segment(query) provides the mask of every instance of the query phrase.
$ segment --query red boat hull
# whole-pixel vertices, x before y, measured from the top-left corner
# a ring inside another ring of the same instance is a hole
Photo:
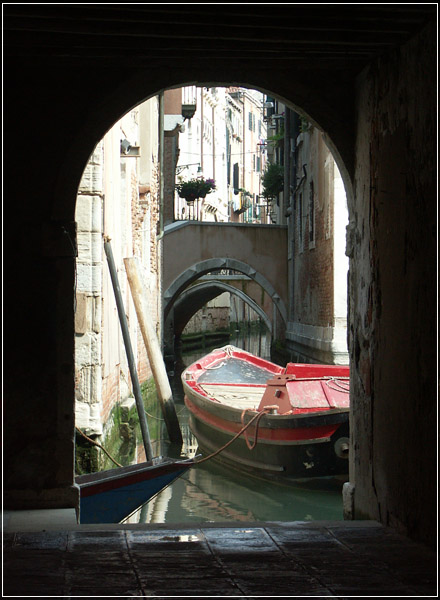
[[[297,480],[348,475],[349,414],[348,367],[338,367],[314,365],[290,365],[285,369],[241,351],[222,353],[222,348],[190,366],[182,375],[186,405],[190,414],[190,427],[198,441],[200,450],[209,454],[221,449],[261,410],[275,402],[282,414],[263,414],[257,428],[253,424],[231,444],[217,455],[214,459],[254,475],[274,479]],[[242,360],[267,370],[269,382],[275,382],[272,391],[267,384],[247,384],[249,395],[262,396],[258,407],[251,409],[228,405],[216,398],[216,390],[227,392],[242,389],[243,383],[217,383],[203,384],[203,374],[216,369],[221,362],[232,358]],[[289,398],[294,400],[300,407],[289,404]]]

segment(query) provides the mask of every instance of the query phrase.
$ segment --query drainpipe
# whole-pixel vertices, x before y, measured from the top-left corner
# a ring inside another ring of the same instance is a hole
[[[212,138],[213,158],[212,169],[214,182],[216,179],[216,157],[215,146],[216,142],[215,129],[216,125],[215,114],[215,106],[212,106]]]
[[[284,130],[284,171],[283,206],[284,218],[288,217],[290,208],[291,211],[290,200],[290,167],[291,163],[290,156],[290,121],[291,111],[287,106],[285,107]]]
[[[204,132],[204,105],[203,92],[204,88],[202,86],[200,89],[200,118],[201,122],[200,131],[200,162],[202,174],[204,175],[204,144],[203,140]]]
[[[159,197],[160,201],[159,220],[159,229],[158,240],[162,239],[164,226],[163,218],[164,208],[164,94],[162,91],[159,95],[159,121],[158,125],[159,131],[159,161],[160,165],[159,186]]]
[[[288,271],[289,281],[288,283],[290,300],[289,305],[289,319],[293,320],[295,312],[294,310],[295,270],[295,213],[294,206],[297,188],[296,183],[297,156],[296,149],[296,140],[299,133],[299,116],[296,112],[286,109],[286,117],[288,114],[288,121],[289,127],[286,123],[285,133],[288,137],[289,145],[288,161],[289,167],[288,189],[289,199],[289,205],[286,212],[288,219],[288,237],[290,246],[288,250],[290,257],[290,267]],[[290,148],[290,139],[293,142]],[[292,188],[292,197],[289,196]],[[285,139],[285,148],[286,146],[286,137]]]

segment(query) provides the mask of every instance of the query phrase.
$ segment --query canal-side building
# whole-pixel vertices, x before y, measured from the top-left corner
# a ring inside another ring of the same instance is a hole
[[[189,87],[165,91],[165,119],[170,109],[169,97],[175,99],[174,114],[178,117],[181,113],[178,106],[185,96],[191,95],[194,99],[195,111],[191,117],[181,121],[175,140],[175,183],[201,177],[215,180],[215,190],[190,205],[176,193],[174,200],[174,220],[194,219],[203,221],[264,223],[268,222],[264,203],[261,196],[261,176],[265,162],[265,152],[261,142],[267,135],[262,110],[263,93],[239,87]],[[165,205],[170,205],[170,197],[166,195]],[[170,170],[169,175],[170,186],[174,175]],[[174,164],[169,153],[168,165]]]
[[[215,183],[215,189],[204,198],[197,198],[194,203],[189,203],[175,191],[173,197],[167,196],[166,202],[174,205],[174,220],[191,220],[224,222],[229,220],[226,160],[227,160],[226,137],[225,133],[226,97],[226,89],[219,87],[200,87],[190,86],[176,90],[165,90],[165,98],[171,93],[182,98],[182,107],[186,96],[191,95],[194,99],[194,111],[190,118],[186,118],[184,122],[179,129],[176,139],[176,163],[174,167],[174,172],[169,172],[170,185],[199,178],[212,179]]]
[[[266,137],[266,126],[263,116],[263,94],[258,91],[241,87],[229,87],[228,92],[229,101],[228,112],[228,123],[229,175],[228,179],[229,189],[229,196],[231,209],[230,218],[231,222],[256,223],[270,223],[267,214],[266,206],[262,196],[261,179],[266,162],[266,155],[263,141]]]
[[[291,359],[297,362],[320,362],[332,364],[348,364],[347,337],[347,292],[348,258],[345,254],[345,241],[348,218],[347,202],[342,178],[331,153],[325,143],[322,132],[304,121],[296,140],[295,181],[290,198],[289,215],[290,243],[289,247],[290,283],[290,311],[286,334],[286,343]]]
[[[325,142],[324,134],[305,117],[298,114],[273,97],[265,97],[264,118],[267,124],[268,137],[266,141],[268,164],[282,167],[282,190],[268,202],[271,221],[288,226],[289,313],[286,331],[285,350],[289,359],[296,362],[312,362],[334,364],[348,364],[347,337],[347,288],[348,258],[345,254],[345,242],[348,219],[347,201],[342,178],[331,152]]]
[[[269,223],[281,225],[286,225],[286,212],[284,209],[284,183],[281,184],[279,191],[273,187],[273,183],[269,186],[264,185],[266,172],[277,167],[284,169],[285,164],[284,153],[285,138],[287,134],[288,143],[290,144],[290,132],[285,135],[285,121],[286,107],[282,102],[273,97],[265,96],[263,103],[263,122],[265,125],[266,135],[263,139],[261,148],[263,149],[266,159],[263,170],[262,193],[262,199],[265,203],[267,219]],[[287,154],[287,171],[294,169],[293,160],[290,160],[291,155]]]
[[[144,345],[140,333],[123,262],[124,258],[134,256],[138,258],[145,286],[149,292],[151,309],[154,321],[160,324],[160,255],[157,240],[157,230],[159,219],[159,98],[153,97],[128,113],[110,129],[96,147],[83,174],[78,191],[75,219],[78,225],[78,247],[76,289],[75,338],[76,381],[75,390],[75,424],[87,435],[106,437],[113,425],[113,409],[122,402],[130,404],[131,390],[130,376],[107,259],[104,250],[104,240],[110,241],[129,327],[131,342],[136,360],[140,383],[152,376]]]

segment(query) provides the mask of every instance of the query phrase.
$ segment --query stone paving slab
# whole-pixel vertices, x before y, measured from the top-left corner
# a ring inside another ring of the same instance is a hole
[[[3,534],[3,597],[143,597],[163,598],[206,597],[289,597],[315,596],[344,598],[364,596],[379,597],[437,597],[437,558],[436,553],[399,535],[375,522],[352,522],[274,523],[214,525],[202,524],[193,527],[141,525],[106,529],[79,527],[68,531],[22,532]]]

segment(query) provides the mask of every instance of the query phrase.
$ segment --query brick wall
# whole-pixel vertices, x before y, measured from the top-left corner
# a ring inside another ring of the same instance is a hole
[[[108,376],[103,379],[102,390],[102,400],[101,415],[102,423],[105,424],[108,420],[111,412],[116,403],[120,401],[120,380],[121,374],[119,365],[116,365]]]
[[[312,129],[298,136],[298,169],[300,183],[295,199],[293,225],[293,259],[291,263],[293,282],[293,304],[286,334],[288,350],[292,353],[291,359],[300,362],[318,362],[348,364],[346,333],[347,297],[347,276],[348,262],[345,253],[345,236],[348,217],[345,194],[340,176],[333,159],[318,130]]]
[[[331,225],[329,232],[329,219],[331,224],[333,212],[333,195],[324,183],[322,177],[322,166],[329,153],[323,148],[319,132],[314,131],[311,136],[308,156],[302,159],[306,163],[308,176],[296,200],[296,209],[295,262],[294,310],[295,318],[298,322],[322,327],[334,325],[334,313],[333,262],[334,258]],[[310,242],[310,228],[311,222],[310,197],[313,187],[314,213],[314,241]],[[299,234],[300,218],[302,218],[302,242]],[[302,201],[302,207],[298,206]]]

